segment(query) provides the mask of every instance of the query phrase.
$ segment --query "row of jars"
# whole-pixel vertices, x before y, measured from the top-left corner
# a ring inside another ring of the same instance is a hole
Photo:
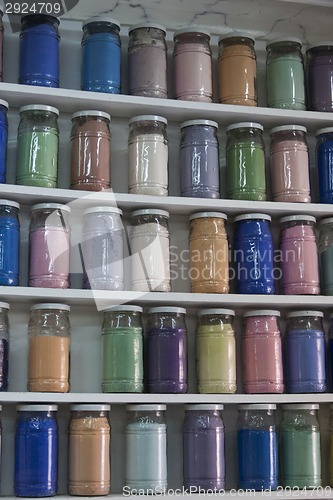
[[[188,366],[186,312],[185,308],[160,306],[149,309],[144,337],[141,306],[123,305],[107,309],[104,313],[102,332],[102,392],[115,393],[147,392],[152,393],[188,393]],[[280,312],[273,310],[253,310],[243,314],[243,329],[241,339],[243,388],[245,393],[253,394],[266,393],[283,393],[285,388],[290,393],[317,393],[326,392],[328,387],[328,370],[326,364],[327,353],[322,311],[294,311],[287,314],[286,332],[283,351],[279,322]],[[28,330],[28,359],[27,390],[33,392],[68,392],[70,388],[69,366],[70,352],[70,326],[69,315],[70,307],[64,304],[45,303],[31,306]],[[195,337],[196,355],[197,389],[199,393],[235,393],[237,389],[236,362],[236,341],[233,321],[236,311],[216,308],[199,310]],[[9,339],[8,304],[0,302],[0,390],[8,391]],[[333,320],[331,315],[329,354],[333,362]],[[333,380],[333,363],[330,363],[332,384]]]
[[[318,404],[295,404],[283,405],[283,419],[278,431],[275,421],[276,404],[247,404],[238,406],[237,450],[238,454],[238,487],[242,489],[263,490],[277,490],[279,483],[284,487],[300,489],[322,487],[320,428],[317,416]],[[57,493],[58,465],[58,442],[57,405],[18,405],[15,439],[15,458],[14,489],[17,496],[29,497],[52,496]],[[84,496],[107,495],[110,491],[110,440],[109,405],[71,405],[71,415],[69,423],[68,478],[68,494]],[[127,423],[124,430],[126,446],[123,494],[163,493],[168,487],[167,454],[167,427],[165,417],[166,405],[127,405]],[[185,406],[185,417],[183,423],[183,487],[195,493],[224,490],[228,462],[225,455],[225,428],[222,417],[223,404],[195,404]],[[331,457],[328,465],[330,485],[333,480],[333,433],[330,437]],[[333,410],[329,420],[333,426]]]
[[[305,80],[301,40],[294,37],[273,39],[267,43],[266,80],[269,107],[303,110],[333,111],[333,61],[333,42],[321,42],[307,48],[306,85]],[[121,53],[120,24],[116,19],[96,17],[83,22],[81,85],[82,90],[117,94],[121,93]],[[158,23],[143,23],[129,28],[128,60],[128,91],[129,95],[163,98],[168,97],[166,29]],[[209,32],[195,27],[178,30],[174,35],[173,64],[173,98],[191,101],[213,102],[212,55]],[[49,15],[29,15],[23,17],[20,36],[19,65],[19,84],[59,87],[59,20]],[[258,101],[256,80],[257,74],[255,40],[250,34],[233,32],[220,36],[218,61],[219,103],[256,106]]]
[[[263,126],[257,123],[245,122],[229,125],[226,130],[227,135],[226,152],[226,179],[220,179],[219,148],[217,135],[218,123],[208,120],[190,120],[181,124],[180,161],[180,192],[183,197],[220,198],[222,183],[226,184],[227,197],[232,199],[266,201],[266,178],[265,151],[263,137]],[[16,184],[55,188],[58,184],[58,166],[59,132],[57,120],[59,112],[55,107],[41,105],[28,105],[20,109],[20,121],[17,140],[17,161]],[[134,194],[166,196],[169,189],[167,120],[163,117],[152,115],[141,115],[130,118],[128,145],[128,192]],[[72,118],[71,147],[71,189],[94,191],[111,189],[111,150],[110,115],[102,111],[88,111],[75,112]],[[303,202],[308,204],[311,200],[310,187],[309,152],[306,137],[307,129],[300,125],[283,125],[271,129],[270,164],[273,200],[279,202]],[[317,130],[316,164],[318,173],[319,200],[323,203],[333,203],[333,126]],[[1,145],[0,162],[0,182],[6,183],[7,116],[8,102],[0,100],[0,141]]]

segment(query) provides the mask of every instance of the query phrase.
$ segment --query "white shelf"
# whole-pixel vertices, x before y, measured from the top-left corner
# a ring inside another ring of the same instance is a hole
[[[332,125],[333,121],[332,114],[310,111],[283,110],[269,108],[226,105],[215,103],[206,103],[182,101],[170,99],[161,99],[122,95],[117,95],[82,91],[70,89],[56,89],[23,85],[1,82],[0,87],[1,98],[8,101],[10,108],[16,108],[30,104],[51,104],[56,107],[62,112],[71,113],[86,109],[100,109],[109,113],[113,116],[128,118],[141,114],[154,114],[165,116],[168,120],[180,122],[191,119],[203,118],[216,120],[220,125],[226,125],[240,121],[253,121],[260,122],[266,129],[278,125],[299,123],[308,127],[309,131],[315,131],[320,128]]]

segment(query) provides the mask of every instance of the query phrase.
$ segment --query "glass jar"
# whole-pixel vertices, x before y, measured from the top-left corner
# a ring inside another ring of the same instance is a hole
[[[233,259],[234,263],[234,273],[237,293],[246,294],[275,294],[275,275],[274,248],[272,235],[270,225],[271,221],[271,217],[265,214],[251,213],[235,217],[234,222],[235,227]]]
[[[244,404],[238,406],[238,430],[237,434],[238,450],[238,484],[240,489],[269,490],[276,490],[278,486],[278,446],[277,431],[274,414],[276,408],[276,404]]]
[[[10,308],[9,304],[5,302],[0,302],[0,392],[8,391],[8,383],[9,361],[9,334],[10,330],[8,316],[8,312]],[[1,422],[0,424],[0,454],[1,452]],[[0,409],[1,412],[1,406]],[[1,459],[0,462],[1,465]]]
[[[17,408],[17,417],[15,437],[15,456],[14,489],[16,496],[25,497],[47,497],[56,495],[57,491],[58,461],[58,428],[56,416],[57,405],[19,405]]]
[[[212,90],[212,55],[210,45],[210,34],[203,30],[192,27],[177,31],[174,35],[174,49],[173,53],[174,73],[174,97],[181,100],[207,102],[212,102],[213,95]]]
[[[158,405],[150,404],[148,405],[129,405],[126,407],[127,411],[127,424],[125,433],[126,439],[126,458],[125,485],[132,490],[143,490],[146,494],[160,493],[163,489],[167,488],[167,431],[164,414],[166,409],[166,405],[160,404]]]
[[[180,168],[181,196],[205,198],[220,198],[219,166],[219,147],[217,135],[218,123],[208,120],[190,120],[181,124],[180,163]]]
[[[332,488],[333,484],[333,405],[330,405],[329,422],[329,465],[328,469],[329,477],[329,484]]]
[[[187,333],[185,321],[186,309],[175,307],[162,307],[149,308],[148,313],[148,323],[146,333],[146,344],[145,348],[146,364],[146,384],[148,392],[153,393],[186,393],[188,388],[187,381]]]
[[[101,92],[113,94],[120,94],[121,90],[121,56],[120,25],[118,21],[107,17],[95,17],[84,22],[82,27],[83,31],[82,43],[81,82],[81,89],[86,91]]]
[[[19,286],[19,260],[20,238],[20,224],[18,215],[20,206],[17,202],[1,199],[0,200],[0,246],[1,250],[0,269],[0,286]]]
[[[268,107],[285,109],[302,110],[306,110],[305,97],[305,84],[304,67],[302,51],[302,41],[294,36],[287,38],[277,38],[270,41],[266,44],[267,55],[266,64],[266,73],[267,95]]]
[[[217,489],[219,491],[225,489],[225,441],[224,424],[221,416],[221,412],[224,407],[220,404],[192,404],[185,406],[185,417],[183,425],[183,446],[184,488],[193,492],[193,488],[198,492]]]
[[[159,98],[168,98],[167,81],[167,47],[165,38],[166,30],[164,26],[153,23],[143,23],[131,27],[129,31],[128,60],[128,91],[129,95]]]
[[[219,37],[219,54],[218,58],[219,80],[219,102],[225,104],[229,104],[251,106],[257,106],[257,91],[256,76],[257,70],[256,66],[255,39],[248,34],[233,32]]]
[[[71,415],[69,425],[68,486],[68,491],[70,495],[86,496],[108,495],[110,491],[110,436],[111,430],[108,417],[110,409],[110,405],[106,404],[101,405],[97,404],[80,404],[71,406]]]
[[[191,262],[190,267],[191,292],[196,293],[229,293],[229,259],[228,240],[225,225],[227,218],[225,214],[218,212],[200,212],[190,216],[190,258]]]
[[[322,293],[325,295],[333,295],[333,217],[322,219],[319,224],[319,234],[318,249],[320,269],[321,287]]]
[[[6,177],[7,155],[8,129],[8,124],[7,113],[9,106],[7,101],[0,99],[0,183],[6,184]],[[1,9],[0,11],[0,58],[1,56]],[[2,81],[0,73],[0,82]],[[1,66],[1,59],[0,64]]]
[[[329,317],[329,360],[330,374],[330,378],[331,386],[333,386],[333,312]]]
[[[101,111],[89,111],[76,112],[72,116],[71,145],[71,189],[93,191],[109,190],[111,185],[110,176],[111,154],[111,143],[110,122],[111,118],[109,114]]]
[[[227,196],[232,199],[241,200],[266,201],[265,155],[263,137],[263,126],[257,123],[246,122],[231,125],[227,126],[226,161],[227,187]]]
[[[320,292],[319,279],[319,270],[316,239],[314,229],[316,221],[315,217],[304,215],[291,215],[280,219],[281,228],[280,233],[281,273],[281,293],[285,294],[306,295],[318,295]]]
[[[55,392],[64,393],[69,392],[70,387],[69,382],[70,333],[70,327],[69,316],[70,306],[64,304],[46,303],[33,305],[30,309],[30,318],[28,326],[28,379],[27,390],[33,392]]]
[[[308,108],[313,111],[332,112],[333,110],[333,42],[322,42],[311,46],[306,50],[307,60],[306,68],[307,80],[308,102]]]
[[[318,175],[318,179],[319,199],[320,203],[333,204],[333,127],[321,128],[316,133],[316,164]]]
[[[114,392],[127,393],[131,392],[138,393],[143,392],[143,342],[142,307],[130,305],[123,305],[110,308],[104,311],[104,319],[102,329],[102,350],[103,354],[102,383],[101,388],[104,393]]]
[[[283,406],[283,419],[280,429],[280,442],[281,466],[280,479],[284,487],[297,488],[301,489],[306,488],[316,488],[321,486],[321,462],[320,439],[320,429],[316,413],[319,408],[319,404],[289,404]]]
[[[132,224],[130,240],[132,276],[132,291],[156,291],[167,292],[171,291],[170,264],[170,254],[169,250],[170,240],[169,227],[168,223],[169,215],[168,211],[153,209],[136,210],[132,214]]]
[[[244,391],[249,394],[268,393],[283,393],[284,389],[283,376],[282,349],[281,336],[277,319],[280,317],[280,312],[273,310],[255,310],[247,312],[243,315],[242,357],[243,359],[243,377]]]
[[[236,380],[236,349],[235,332],[233,326],[233,319],[235,315],[235,311],[227,309],[205,309],[198,312],[196,335],[196,361],[198,388],[198,392],[202,394],[235,393],[237,389]]]
[[[270,132],[271,139],[270,152],[270,162],[272,181],[273,200],[277,202],[298,202],[311,203],[310,189],[309,152],[306,137],[307,128],[297,125],[286,125],[273,128]]]
[[[40,105],[29,105],[20,108],[20,120],[17,139],[17,161],[16,184],[30,186],[57,188],[59,136],[58,121],[59,111],[55,107]]]
[[[326,378],[326,351],[325,334],[323,326],[323,313],[319,311],[296,311],[287,314],[286,337],[285,353],[286,355],[286,375],[288,392],[293,393],[319,393],[326,392],[327,387]]]
[[[3,17],[5,10],[3,6],[1,4],[0,7],[0,82],[4,81],[3,80],[3,50],[4,34],[4,30]]]
[[[166,129],[167,125],[167,120],[163,117],[152,115],[140,115],[132,118],[129,122],[129,136],[128,140],[129,156],[129,193],[134,194],[140,194],[162,196],[168,196],[168,142]]]
[[[29,286],[33,287],[54,288],[69,288],[70,233],[69,219],[71,211],[70,206],[54,203],[40,203],[42,204],[33,205],[29,230]]]
[[[124,230],[122,222],[122,210],[115,207],[105,207],[94,207],[84,210],[82,237],[82,254],[84,262],[83,288],[97,290],[124,290],[124,265],[123,261],[124,257]]]
[[[19,57],[19,84],[57,88],[59,87],[59,44],[60,40],[59,29],[60,22],[57,18],[50,15],[38,14],[33,14],[22,17],[21,21],[22,25],[20,34]]]

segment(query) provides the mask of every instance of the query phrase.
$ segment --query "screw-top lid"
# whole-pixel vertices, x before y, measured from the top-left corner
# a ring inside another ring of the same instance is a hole
[[[133,212],[132,213],[132,217],[134,217],[144,215],[158,215],[163,216],[169,218],[169,212],[168,212],[164,210],[156,209],[140,209],[142,210],[137,210]]]
[[[180,126],[181,129],[191,126],[200,125],[205,125],[215,127],[217,130],[218,128],[218,123],[214,121],[210,120],[199,119],[195,120],[190,120],[183,122]]]
[[[206,35],[210,38],[210,33],[208,30],[196,27],[185,27],[187,28],[183,28],[176,31],[173,36],[174,40],[178,35],[189,33],[200,33]]]
[[[140,23],[133,26],[129,28],[129,34],[133,31],[137,29],[148,28],[158,29],[162,31],[166,34],[166,29],[163,25],[156,23],[152,22],[148,22],[146,23]]]
[[[268,214],[256,213],[250,213],[248,214],[244,214],[237,216],[234,218],[234,222],[237,222],[243,220],[264,220],[271,221],[271,216],[267,215]]]
[[[316,222],[316,218],[312,216],[308,215],[292,215],[290,216],[286,216],[281,218],[279,222],[282,224],[286,222],[293,221],[309,221],[314,223]]]
[[[203,309],[198,311],[197,315],[198,317],[202,316],[211,315],[226,315],[235,316],[235,311],[230,309],[216,308],[212,308],[208,309]]]
[[[311,44],[306,50],[306,52],[307,52],[312,49],[322,47],[333,47],[333,41],[322,41],[320,42],[316,42],[315,44]]]
[[[143,308],[139,306],[133,305],[121,305],[112,307],[110,307],[104,310],[103,312],[138,312],[142,313],[143,312]]]
[[[56,203],[39,203],[41,204],[36,204],[32,206],[31,211],[34,211],[40,209],[50,209],[66,211],[70,213],[71,213],[71,208],[67,205]]]
[[[33,404],[29,405],[17,405],[16,409],[19,411],[34,412],[32,411],[41,412],[57,411],[58,407],[58,406],[54,404],[50,405],[36,404],[37,405]]]
[[[302,46],[302,40],[297,37],[289,36],[291,37],[277,37],[271,40],[266,43],[266,48],[273,44],[280,43],[284,43],[282,42],[288,43],[288,42],[300,44],[298,45]]]
[[[52,106],[36,104],[31,104],[33,105],[28,105],[24,106],[19,109],[19,113],[22,113],[28,111],[44,111],[51,112],[59,116],[59,110],[56,108]]]
[[[122,216],[123,215],[123,211],[120,209],[116,207],[104,206],[97,206],[99,207],[94,207],[88,208],[84,210],[83,215],[85,215],[93,213],[111,213],[118,214]]]
[[[1,105],[7,108],[8,109],[9,109],[9,105],[8,102],[2,99],[0,99],[0,105]],[[1,6],[0,9],[1,11]]]
[[[10,309],[10,305],[8,303],[4,302],[0,302],[0,308],[7,309],[9,310]]]
[[[83,111],[76,112],[72,115],[71,120],[73,120],[79,117],[101,117],[111,121],[111,117],[110,114],[107,113],[102,111],[94,110],[85,110]]]
[[[225,220],[227,220],[227,215],[223,213],[219,212],[200,212],[190,215],[189,220],[190,221],[200,218],[221,218]]]
[[[135,122],[144,121],[158,121],[167,125],[167,119],[163,117],[156,115],[139,115],[132,117],[129,121],[129,125],[130,125]]]
[[[269,133],[271,135],[278,132],[291,130],[292,131],[301,131],[306,133],[307,132],[307,128],[303,126],[299,125],[285,125],[281,126],[278,126],[271,129]]]
[[[318,130],[317,130],[315,134],[316,136],[328,133],[333,133],[333,127],[324,127],[326,128],[322,128]]]
[[[328,217],[330,218],[326,218],[322,219],[319,223],[319,226],[327,224],[332,224],[333,222],[333,217]]]
[[[184,308],[178,307],[174,307],[166,306],[168,307],[159,306],[161,307],[156,307],[148,309],[148,314],[161,313],[171,313],[186,314],[186,309]]]
[[[65,304],[55,303],[39,303],[41,304],[36,304],[32,306],[31,305],[30,311],[37,310],[45,310],[49,309],[54,310],[61,310],[70,311],[70,306]]]
[[[258,123],[252,122],[240,122],[238,123],[233,124],[229,125],[226,129],[226,132],[228,132],[235,129],[246,128],[255,128],[260,130],[263,131],[264,129],[262,125]]]
[[[319,408],[319,404],[314,404],[310,403],[312,404],[283,404],[282,406],[283,410],[318,410]]]
[[[295,311],[287,313],[286,317],[288,318],[295,317],[304,317],[302,316],[310,317],[319,316],[317,317],[322,317],[324,316],[323,312],[319,311],[309,310],[304,310],[300,311]]]
[[[188,404],[185,406],[185,410],[188,411],[221,411],[224,409],[224,405],[222,404]]]
[[[14,201],[4,199],[0,199],[0,206],[6,206],[4,205],[10,206],[15,208],[20,209],[20,204]]]
[[[74,404],[70,406],[70,410],[73,411],[110,411],[111,407],[109,404]]]
[[[249,33],[243,32],[229,32],[231,33],[224,34],[219,37],[218,43],[226,39],[235,38],[246,38],[251,40],[254,42],[255,42],[255,38],[251,35]]]
[[[89,24],[94,23],[99,23],[112,24],[116,25],[120,29],[121,26],[118,20],[113,19],[115,18],[107,17],[92,17],[82,23],[82,26],[83,28]]]
[[[280,311],[274,310],[253,310],[251,311],[245,312],[243,315],[244,319],[246,317],[267,316],[273,316],[280,317],[281,315]]]
[[[237,406],[239,410],[275,410],[276,408],[276,404],[241,404]]]
[[[166,405],[164,404],[131,404],[126,406],[126,410],[129,411],[143,412],[146,411],[165,411],[166,409]]]

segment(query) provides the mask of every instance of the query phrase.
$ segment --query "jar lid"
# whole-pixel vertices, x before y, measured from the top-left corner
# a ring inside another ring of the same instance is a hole
[[[109,404],[73,404],[71,405],[70,406],[70,410],[73,411],[110,411],[111,407]]]
[[[54,404],[50,405],[36,404],[33,404],[29,405],[19,405],[16,407],[17,411],[21,411],[34,412],[32,411],[40,412],[57,411],[58,407],[58,405]]]
[[[264,220],[271,221],[271,216],[267,215],[268,214],[256,213],[250,213],[248,214],[244,214],[237,216],[234,218],[234,222],[237,222],[243,220]]]
[[[308,221],[316,223],[316,218],[312,216],[308,215],[294,215],[290,216],[286,216],[281,218],[279,222],[282,224],[286,222],[293,221]]]
[[[251,40],[254,42],[255,42],[255,38],[251,35],[249,33],[243,32],[231,32],[220,36],[218,42],[219,43],[224,40],[226,39],[235,38],[246,38]]]
[[[61,310],[70,311],[70,306],[65,304],[55,303],[39,303],[41,304],[36,304],[32,306],[31,305],[30,311],[37,310],[51,309],[52,310]]]
[[[126,406],[126,410],[129,411],[137,411],[135,412],[144,411],[165,411],[166,409],[166,405],[164,404],[131,404]]]
[[[119,305],[121,306],[116,306],[112,307],[112,306],[102,311],[105,312],[138,312],[142,313],[143,312],[143,308],[139,306],[133,305]]]
[[[241,404],[237,406],[239,410],[275,410],[276,408],[276,404]]]
[[[166,28],[162,25],[157,23],[149,22],[147,23],[140,23],[133,26],[129,28],[129,34],[133,31],[137,29],[146,28],[153,28],[158,29],[162,31],[166,34]]]
[[[129,125],[130,125],[135,122],[142,121],[158,121],[167,125],[167,119],[163,117],[156,115],[139,115],[132,117],[129,121]]]
[[[282,404],[283,410],[318,410],[319,408],[319,404]]]
[[[44,105],[35,104],[31,105],[28,105],[24,106],[19,109],[19,113],[22,113],[28,111],[46,111],[51,112],[59,116],[59,110],[56,108],[52,106]]]
[[[230,309],[214,308],[210,308],[212,309],[203,309],[198,311],[197,316],[216,315],[226,315],[235,316],[235,311]]]
[[[65,211],[71,213],[71,208],[67,205],[55,203],[41,203],[32,206],[31,211],[34,211],[40,209],[52,209]]]
[[[307,132],[307,128],[303,126],[299,125],[284,125],[282,126],[278,126],[271,129],[269,133],[271,135],[277,132],[284,131],[292,130],[293,131],[301,131],[306,133]]]
[[[108,213],[113,213],[118,214],[122,216],[123,215],[123,211],[120,209],[116,207],[104,206],[100,206],[98,207],[92,207],[84,210],[83,215],[85,215],[93,213],[99,213],[103,212]]]
[[[312,49],[320,47],[333,47],[333,41],[322,41],[314,44],[312,44],[306,49],[306,53],[307,52]]]
[[[324,127],[326,128],[322,128],[316,131],[315,136],[316,136],[327,133],[333,133],[333,127]]]
[[[303,310],[301,311],[295,311],[287,313],[286,317],[288,318],[295,317],[304,317],[302,316],[308,317],[312,317],[316,316],[320,317],[324,317],[324,313],[320,311],[313,311],[307,310]]]
[[[173,38],[175,39],[178,35],[184,34],[187,33],[198,33],[206,35],[210,38],[210,33],[208,30],[200,28],[192,27],[186,27],[188,28],[183,28],[174,32]]]
[[[0,199],[0,206],[3,205],[3,206],[6,205],[19,209],[20,209],[20,204],[16,202],[9,200],[4,199]]]
[[[333,223],[333,217],[329,217],[329,218],[322,219],[319,223],[319,226],[327,224],[329,224]]]
[[[111,117],[110,114],[107,113],[102,111],[94,110],[86,110],[82,111],[76,112],[72,115],[71,120],[74,120],[75,118],[88,116],[89,117],[100,117],[105,118],[109,121],[111,121]]]
[[[263,131],[264,129],[262,125],[258,123],[252,122],[240,122],[238,123],[229,125],[226,129],[226,133],[227,132],[231,130],[242,128],[255,128],[260,130]]]
[[[4,302],[0,302],[0,308],[7,309],[9,310],[10,309],[10,305],[8,303]]]
[[[185,406],[185,410],[188,411],[203,411],[208,410],[215,411],[220,411],[224,409],[224,405],[222,404],[188,404]]]
[[[221,218],[225,220],[227,220],[227,215],[223,213],[219,212],[200,212],[190,215],[189,220],[190,221],[200,218]]]
[[[300,38],[291,36],[289,37],[277,37],[271,40],[266,43],[266,48],[273,44],[287,42],[287,43],[290,42],[300,44],[298,45],[302,46],[302,41]]]
[[[218,128],[218,123],[214,121],[210,120],[200,119],[196,119],[198,120],[189,120],[184,122],[180,125],[180,129],[182,129],[186,127],[197,125],[205,125],[215,127],[217,130]]]
[[[166,210],[154,209],[140,209],[142,210],[137,210],[133,212],[132,213],[132,217],[134,217],[142,215],[160,215],[169,218],[169,212],[165,211]]]
[[[246,317],[265,316],[273,316],[280,317],[281,315],[280,311],[274,310],[254,310],[244,313],[243,315],[244,319]]]
[[[186,310],[185,308],[177,307],[172,307],[166,306],[168,307],[159,306],[161,307],[156,307],[148,309],[148,314],[161,313],[165,312],[166,313],[173,313],[186,314]]]
[[[82,26],[83,28],[88,25],[94,23],[100,23],[113,24],[117,26],[120,30],[121,25],[120,25],[119,21],[109,17],[92,17],[82,23]]]
[[[2,99],[0,99],[0,105],[1,105],[7,108],[8,109],[9,109],[9,105],[8,102]],[[1,11],[1,7],[0,5],[0,9]]]

